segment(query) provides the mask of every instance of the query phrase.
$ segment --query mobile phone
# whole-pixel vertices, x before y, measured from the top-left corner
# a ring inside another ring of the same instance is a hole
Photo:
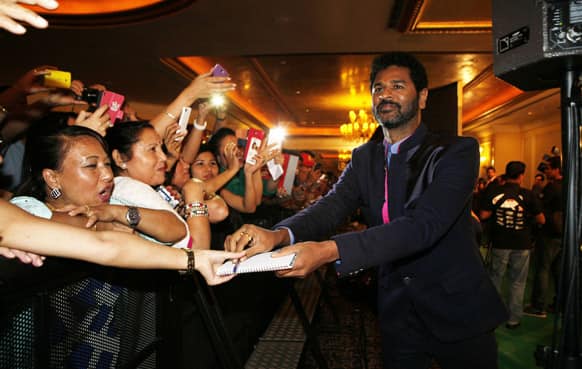
[[[227,71],[219,64],[217,64],[213,67],[212,72],[212,76],[217,77],[228,77],[229,75]]]
[[[242,138],[238,138],[237,143],[237,147],[244,151],[245,149],[246,151],[247,139]]]
[[[55,70],[50,70],[48,73],[44,75],[44,79],[43,84],[45,87],[60,88],[71,88],[71,74],[70,72]]]
[[[278,180],[284,172],[284,170],[281,164],[276,163],[274,159],[272,159],[267,162],[267,167],[269,172],[271,176],[274,181]]]
[[[187,127],[191,113],[192,109],[191,107],[183,107],[182,110],[178,123],[181,131],[185,132],[186,130],[187,132]]]
[[[255,155],[259,154],[258,153],[265,135],[263,131],[251,128],[249,128],[247,136],[247,143],[244,156],[246,162],[252,165],[256,164]]]
[[[165,187],[165,186],[161,185],[156,188],[156,190],[164,200],[168,202],[173,209],[177,209],[178,208],[180,204],[180,200],[173,196],[171,192]]]
[[[80,98],[81,100],[86,102],[91,106],[99,106],[102,95],[102,91],[97,89],[91,88],[84,88],[82,92],[82,94]]]
[[[108,105],[109,109],[107,111],[110,117],[110,121],[114,124],[117,119],[122,119],[124,114],[122,110],[122,106],[125,98],[124,96],[110,91],[103,91],[100,101],[99,106]]]

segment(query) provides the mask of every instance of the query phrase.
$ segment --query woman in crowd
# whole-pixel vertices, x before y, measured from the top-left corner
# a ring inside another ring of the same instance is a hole
[[[223,198],[216,194],[217,187],[213,180],[218,174],[218,166],[212,152],[208,147],[203,145],[193,164],[191,165],[181,158],[175,165],[173,170],[169,173],[171,177],[167,182],[166,189],[176,198],[180,201],[181,195],[179,191],[190,181],[195,180],[203,181],[204,199],[208,207],[209,217],[209,222],[212,224],[220,222],[227,218],[229,214],[228,206]],[[222,180],[224,185],[232,176]]]
[[[243,163],[242,150],[237,145],[237,138],[234,131],[228,128],[222,128],[214,133],[209,142],[209,146],[212,148],[220,166],[220,172],[233,171],[237,167],[237,173],[219,192],[229,206],[242,213],[253,213],[261,202],[263,190],[263,184],[260,172],[260,168],[264,164],[264,160],[260,154],[256,156],[256,164]],[[231,164],[233,160],[233,153],[238,161],[238,167]]]
[[[164,184],[166,173],[166,156],[162,147],[162,140],[152,125],[145,121],[119,123],[108,130],[106,137],[113,160],[113,168],[116,175],[115,180],[115,188],[111,198],[112,202],[161,209],[166,209],[172,212],[174,216],[182,220],[169,203],[160,196],[153,187]],[[208,249],[210,245],[210,229],[208,219],[208,208],[204,200],[203,186],[202,182],[188,181],[182,188],[182,194],[186,204],[185,211],[188,232],[193,236],[186,236],[186,243],[193,239],[192,248]],[[182,240],[176,247],[188,247]]]
[[[142,215],[143,220],[133,226],[128,216],[131,210],[127,206],[110,205],[109,201],[113,188],[113,175],[105,144],[101,136],[94,131],[84,127],[71,126],[61,129],[53,130],[48,127],[46,132],[32,131],[27,140],[27,179],[18,192],[23,196],[13,197],[12,202],[35,215],[61,222],[84,227],[91,227],[95,230],[124,230],[130,232],[136,230],[164,242],[172,243],[180,239],[185,233],[181,224],[171,213],[148,209],[133,209]],[[160,223],[167,224],[167,232],[158,229]]]

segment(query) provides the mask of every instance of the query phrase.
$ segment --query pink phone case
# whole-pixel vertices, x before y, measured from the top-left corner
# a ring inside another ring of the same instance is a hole
[[[107,105],[109,106],[108,113],[110,117],[111,122],[114,123],[118,119],[122,119],[124,114],[122,110],[122,106],[124,101],[124,96],[110,91],[104,91],[101,98],[100,106]]]

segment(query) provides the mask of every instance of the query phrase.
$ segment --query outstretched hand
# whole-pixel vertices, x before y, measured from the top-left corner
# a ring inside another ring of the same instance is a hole
[[[25,33],[26,31],[25,27],[16,22],[18,21],[24,22],[34,27],[42,29],[48,27],[48,22],[43,18],[34,12],[17,4],[18,3],[24,3],[30,5],[37,5],[48,10],[55,10],[59,5],[55,0],[0,0],[0,28],[4,29],[11,33],[20,35]]]
[[[202,74],[195,78],[185,90],[188,95],[195,99],[202,98],[208,98],[215,94],[224,94],[235,89],[236,85],[235,83],[230,82],[230,77],[213,77],[211,72]],[[201,124],[204,122],[198,122]]]
[[[270,251],[276,246],[282,243],[284,239],[281,235],[281,232],[287,232],[287,230],[277,230],[273,231],[250,224],[245,224],[232,234],[227,236],[224,244],[225,250],[236,252],[241,251],[246,248],[245,253],[245,257],[249,257],[259,253]]]
[[[245,255],[242,251],[237,253],[209,250],[199,250],[195,250],[195,260],[196,268],[202,275],[205,279],[208,285],[217,285],[231,280],[236,274],[222,276],[218,276],[216,272],[221,265],[227,260],[232,259],[239,259]]]
[[[315,242],[306,242],[298,243],[294,245],[285,247],[277,251],[277,257],[281,257],[290,254],[295,253],[296,255],[294,264],[292,269],[281,270],[276,272],[277,276],[282,277],[304,277],[311,273],[322,265],[337,260],[339,256],[337,250],[337,246],[334,241]]]

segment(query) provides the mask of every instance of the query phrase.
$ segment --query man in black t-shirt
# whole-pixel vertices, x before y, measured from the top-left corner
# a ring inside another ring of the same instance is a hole
[[[481,220],[492,218],[491,231],[492,252],[490,276],[497,289],[501,292],[501,285],[506,270],[509,264],[509,276],[510,282],[509,297],[507,305],[510,311],[510,317],[506,325],[508,329],[518,328],[523,312],[523,299],[529,266],[530,252],[532,245],[532,221],[542,224],[546,221],[539,201],[530,190],[520,187],[523,180],[526,165],[518,160],[507,163],[505,176],[506,182],[489,193],[480,214]]]
[[[536,247],[535,260],[535,267],[534,285],[532,291],[531,306],[526,307],[524,313],[528,315],[542,318],[546,317],[546,299],[549,291],[550,275],[554,277],[555,289],[557,292],[557,285],[559,278],[559,261],[561,253],[562,236],[563,228],[563,208],[561,162],[560,156],[554,156],[546,160],[546,165],[544,171],[548,182],[541,192],[540,196],[546,221],[541,231],[541,236]]]

